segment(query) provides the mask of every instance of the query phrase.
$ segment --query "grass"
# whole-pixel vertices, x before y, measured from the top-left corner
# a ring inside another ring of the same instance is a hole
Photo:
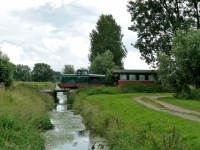
[[[161,104],[149,99],[150,98],[142,98],[142,101],[146,102],[158,107],[163,108],[167,108],[165,106]]]
[[[191,110],[199,111],[200,113],[200,101],[194,100],[184,100],[178,99],[171,97],[166,97],[164,98],[159,98],[160,101],[161,99],[161,101],[169,103],[175,105]]]
[[[36,150],[40,149],[44,149],[44,140],[41,136],[41,132],[47,129],[54,128],[50,121],[48,116],[46,113],[47,111],[52,109],[54,104],[53,103],[53,99],[49,95],[39,92],[39,89],[44,88],[53,88],[55,85],[52,83],[30,83],[18,82],[4,92],[5,91],[0,91],[0,150],[8,150],[21,149],[19,150],[27,149]]]
[[[72,93],[74,99],[73,108],[80,111],[84,118],[84,122],[93,132],[105,137],[108,141],[111,150],[128,150],[132,149],[143,150],[182,150],[184,149],[191,150],[189,149],[198,150],[200,146],[200,138],[199,136],[200,124],[196,122],[185,119],[162,112],[159,112],[148,108],[132,100],[133,97],[141,96],[158,95],[163,95],[159,93],[146,94],[148,93],[140,93],[118,94],[87,94],[91,92],[79,92]]]

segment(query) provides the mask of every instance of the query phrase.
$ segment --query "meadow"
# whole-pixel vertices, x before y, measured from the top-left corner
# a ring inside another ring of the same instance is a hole
[[[50,121],[49,117],[46,112],[53,109],[54,103],[53,99],[50,95],[39,92],[39,89],[55,88],[55,84],[46,82],[44,83],[22,82],[18,82],[5,91],[0,91],[0,150],[12,150],[16,149],[23,150],[27,149],[36,150],[40,150],[44,149],[44,140],[40,133],[48,129],[54,128]]]
[[[155,88],[151,91],[148,86],[148,93],[138,93],[137,90],[125,87],[125,88],[121,89],[112,87],[105,88],[86,88],[78,90],[74,93],[70,95],[68,100],[72,104],[74,109],[79,110],[84,119],[83,120],[87,127],[91,130],[93,134],[97,134],[102,136],[106,138],[108,142],[110,150],[192,150],[198,150],[200,146],[200,138],[199,133],[200,127],[200,123],[192,121],[168,114],[163,112],[159,112],[146,107],[132,100],[135,97],[141,96],[158,95],[166,95],[166,93],[155,93]],[[194,105],[200,104],[200,101],[192,101],[188,100],[188,102],[195,103]],[[126,88],[128,89],[127,94],[124,89]],[[171,92],[167,95],[171,96]],[[147,89],[143,88],[144,92]],[[166,90],[161,92],[167,92]]]

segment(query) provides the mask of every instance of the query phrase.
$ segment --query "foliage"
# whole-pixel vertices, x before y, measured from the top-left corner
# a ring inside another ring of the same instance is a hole
[[[61,82],[61,72],[58,72],[54,71],[55,80],[59,82],[60,80]]]
[[[75,72],[74,66],[72,65],[67,64],[63,66],[65,67],[62,69],[62,73],[65,74],[74,74]]]
[[[27,65],[17,64],[19,65],[15,65],[14,68],[14,72],[13,77],[15,81],[31,81],[31,70],[28,65]]]
[[[9,60],[8,56],[4,54],[0,51],[0,84],[2,81],[5,85],[7,87],[11,85],[12,85],[13,81],[13,66],[11,62]]]
[[[90,129],[97,134],[102,135],[107,139],[109,145],[109,149],[114,150],[118,149],[123,150],[131,149],[152,150],[160,149],[163,150],[167,149],[170,150],[181,150],[198,149],[200,145],[199,142],[199,135],[198,133],[199,123],[168,114],[160,112],[144,107],[131,99],[137,96],[150,96],[156,94],[137,94],[139,93],[131,94],[102,94],[87,96],[85,94],[86,91],[78,91],[74,93],[76,95],[76,99],[74,102],[73,108],[80,111],[83,117],[83,122],[87,124]]]
[[[164,85],[169,86],[173,88],[176,95],[176,97],[180,97],[182,92],[183,93],[190,93],[190,85],[193,85],[196,89],[200,89],[200,71],[199,73],[200,67],[200,31],[196,31],[192,30],[186,34],[182,31],[178,31],[172,40],[172,49],[170,52],[171,57],[168,56],[162,53],[158,54],[158,59],[160,63],[158,64],[159,70],[158,74],[159,78],[159,79]]]
[[[32,71],[32,81],[37,82],[46,82],[50,81],[51,82],[55,82],[54,72],[48,64],[42,63],[36,63],[34,66],[34,67]]]
[[[166,88],[158,84],[123,84],[125,85],[121,85],[120,88],[120,92],[123,93],[162,93],[171,92],[169,88]]]
[[[169,55],[172,46],[171,43],[171,38],[174,33],[179,29],[183,30],[187,32],[188,28],[200,29],[199,12],[199,6],[197,0],[191,0],[187,1],[183,0],[144,0],[137,0],[135,1],[129,0],[127,7],[128,7],[128,11],[131,15],[131,21],[134,23],[128,29],[138,34],[138,38],[134,46],[136,48],[140,50],[142,58],[149,64],[151,63],[155,66],[156,57],[156,53],[160,51],[164,54]]]
[[[46,129],[51,129],[54,127],[50,121],[49,116],[45,113],[49,110],[52,110],[54,106],[53,99],[50,95],[39,92],[38,88],[50,88],[55,85],[51,83],[39,83],[21,82],[16,83],[4,92],[0,92],[0,104],[1,108],[0,115],[0,149],[2,150],[21,149],[19,150],[30,149],[36,149],[34,150],[44,149],[44,144],[45,142],[41,135],[41,131],[48,130]]]
[[[105,51],[102,55],[98,54],[91,63],[91,64],[89,72],[91,73],[102,74],[107,74],[108,72],[118,68],[119,67],[115,65],[113,61],[114,57],[112,53],[112,52],[109,51],[111,50],[106,50],[108,51]]]
[[[122,38],[123,36],[121,33],[121,28],[116,22],[112,15],[101,15],[98,21],[97,22],[96,29],[93,29],[91,33],[90,34],[90,43],[91,47],[89,51],[90,51],[89,57],[89,61],[92,63],[94,60],[98,55],[98,54],[102,55],[106,50],[110,50],[112,53],[114,57],[113,62],[114,60],[115,65],[121,67],[119,68],[123,68],[123,64],[122,59],[126,57],[127,51],[125,47],[122,42]]]

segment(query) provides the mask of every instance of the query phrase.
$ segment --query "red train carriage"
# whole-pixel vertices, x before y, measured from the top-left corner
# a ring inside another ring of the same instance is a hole
[[[157,79],[157,71],[155,70],[114,70],[113,72],[115,77],[115,81],[117,85],[127,84],[128,83],[149,84],[154,84],[155,82],[156,77]]]

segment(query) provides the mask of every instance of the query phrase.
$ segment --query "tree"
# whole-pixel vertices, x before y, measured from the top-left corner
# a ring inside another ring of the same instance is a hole
[[[13,66],[11,62],[9,60],[8,56],[4,54],[0,51],[0,84],[2,81],[5,85],[7,87],[11,85],[12,85],[13,81]]]
[[[66,66],[65,64],[63,70],[62,68],[62,73],[65,74],[71,74],[75,73],[75,70],[73,65],[66,64]]]
[[[39,82],[48,82],[46,81],[54,82],[55,80],[54,76],[54,72],[48,64],[42,63],[36,63],[34,66],[33,70],[32,71],[32,81]]]
[[[14,69],[14,73],[13,77],[15,81],[31,81],[31,70],[28,65],[27,65],[17,64],[19,65],[15,65]]]
[[[58,72],[54,71],[54,74],[55,80],[59,82],[60,80],[61,82],[61,72]]]
[[[171,43],[171,38],[173,34],[175,34],[178,29],[184,30],[186,32],[191,28],[198,29],[200,28],[199,15],[199,6],[197,0],[187,0],[189,1],[181,0],[138,0],[132,1],[130,0],[127,5],[128,11],[131,15],[131,21],[134,23],[128,29],[138,34],[138,38],[136,42],[133,46],[139,50],[143,59],[149,64],[155,65],[156,59],[156,55],[159,51],[169,56],[172,47]]]
[[[99,54],[96,56],[91,64],[89,72],[91,73],[102,74],[107,74],[108,72],[113,70],[114,69],[120,68],[119,67],[115,65],[114,60],[113,62],[114,57],[111,51],[109,50],[105,51],[102,55]]]
[[[192,85],[197,89],[199,89],[200,87],[200,35],[200,31],[191,30],[186,34],[185,32],[181,31],[176,32],[176,34],[172,39],[172,49],[170,52],[170,57],[163,53],[158,54],[159,63],[158,68],[159,66],[159,80],[165,85],[172,87],[175,91],[176,94],[178,95],[182,92],[190,93],[190,89],[189,86]]]
[[[123,36],[121,33],[121,28],[116,22],[112,15],[101,15],[98,21],[97,22],[96,29],[93,29],[91,33],[90,34],[90,43],[91,47],[89,51],[90,51],[90,54],[88,55],[89,59],[90,62],[92,63],[94,59],[98,56],[98,54],[102,55],[106,50],[110,50],[113,54],[114,58],[113,59],[114,63],[121,68],[123,68],[123,64],[122,59],[126,57],[127,51],[125,47],[122,42],[122,38]]]

